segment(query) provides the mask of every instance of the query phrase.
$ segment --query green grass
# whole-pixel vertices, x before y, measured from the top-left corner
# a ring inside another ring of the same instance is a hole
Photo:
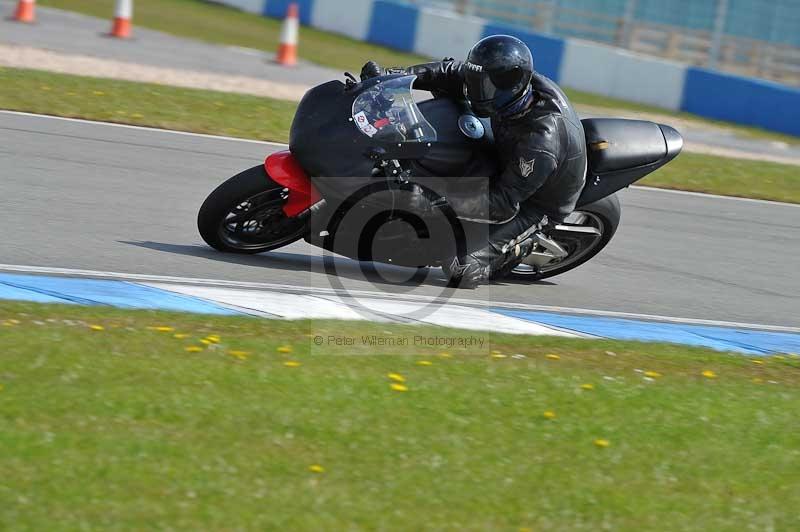
[[[196,0],[135,0],[134,25],[153,29],[179,36],[213,43],[238,46],[275,53],[278,47],[282,21],[246,13],[218,4]],[[417,55],[404,53],[304,26],[300,35],[299,55],[301,59],[344,71],[348,70],[357,74],[368,59],[373,59],[386,66],[411,65],[429,60]],[[88,15],[111,19],[114,7],[114,0],[39,0],[39,5],[81,12]],[[344,6],[342,16],[347,16]]]
[[[800,166],[786,165],[768,162],[736,159],[692,153],[683,153],[673,162],[642,180],[640,184],[649,186],[750,198],[800,203]]]
[[[104,79],[59,74],[42,71],[0,68],[0,108],[5,109],[171,129],[254,139],[287,142],[289,129],[296,107],[294,102],[252,96]]]
[[[220,44],[240,46],[272,52],[277,48],[281,22],[241,12],[228,7],[199,0],[137,0],[135,6],[134,24],[180,36]],[[355,40],[303,26],[299,51],[301,58],[326,66],[357,73],[365,61],[372,58],[385,66],[402,66],[416,64],[430,59]],[[800,144],[800,138],[755,128],[701,118],[687,113],[678,113],[659,108],[573,90],[567,92],[574,103],[615,110],[619,109],[637,112],[654,113],[693,121],[700,125],[724,126],[746,137]],[[76,11],[101,18],[109,18],[113,12],[113,0],[39,0],[41,5]]]
[[[21,530],[125,529],[442,530],[688,530],[797,529],[800,525],[800,478],[796,414],[800,409],[800,360],[791,356],[769,358],[759,365],[745,357],[675,346],[468,333],[431,328],[338,322],[289,322],[2,302],[0,306],[0,428],[0,528]],[[389,338],[473,335],[489,341],[483,348],[451,349],[447,359],[434,348],[371,348],[360,345],[362,334]],[[312,335],[354,336],[355,347],[314,347]],[[392,391],[388,373],[403,375],[408,391]],[[648,382],[641,371],[655,371],[662,375]],[[200,344],[209,335],[219,335],[219,343]],[[203,346],[199,353],[186,352],[188,345]],[[308,470],[315,463],[325,468],[321,474]],[[609,447],[597,447],[596,439],[608,439]],[[291,346],[292,353],[278,353],[278,346]],[[151,327],[173,327],[162,333]]]
[[[288,131],[296,106],[291,102],[251,96],[51,73],[42,71],[0,68],[0,108],[205,133],[284,142],[288,141]],[[651,186],[746,197],[800,203],[800,167],[756,161],[749,161],[713,156],[685,153],[673,162],[646,179],[641,183]]]

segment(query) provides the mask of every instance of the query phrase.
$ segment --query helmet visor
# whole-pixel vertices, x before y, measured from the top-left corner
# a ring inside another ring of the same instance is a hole
[[[525,89],[524,77],[521,69],[516,68],[512,69],[493,72],[489,71],[467,69],[465,76],[465,84],[467,96],[476,112],[482,116],[496,112],[511,104]]]

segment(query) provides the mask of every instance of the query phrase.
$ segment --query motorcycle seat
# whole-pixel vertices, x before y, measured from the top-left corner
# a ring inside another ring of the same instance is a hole
[[[667,157],[676,147],[671,145],[671,128],[646,121],[604,118],[582,120],[585,132],[590,173],[601,174],[636,168],[653,164]]]

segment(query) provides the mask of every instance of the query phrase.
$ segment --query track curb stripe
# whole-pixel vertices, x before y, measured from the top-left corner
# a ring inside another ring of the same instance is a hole
[[[123,308],[153,309],[222,315],[245,315],[283,319],[341,319],[433,325],[466,330],[576,338],[598,338],[673,343],[755,355],[800,352],[800,332],[787,328],[776,330],[722,326],[716,324],[634,319],[612,315],[605,316],[526,308],[506,308],[473,301],[467,306],[453,299],[414,318],[414,310],[421,304],[430,304],[425,298],[391,298],[388,294],[368,293],[360,295],[313,288],[203,280],[187,283],[188,279],[84,271],[77,276],[30,275],[52,269],[28,267],[26,273],[0,273],[0,299],[90,305],[105,305]],[[26,267],[0,265],[0,270],[21,269]]]

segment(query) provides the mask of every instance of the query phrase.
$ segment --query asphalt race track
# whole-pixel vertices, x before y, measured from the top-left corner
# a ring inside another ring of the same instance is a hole
[[[206,247],[197,233],[195,222],[198,207],[209,192],[226,178],[263,160],[265,154],[282,148],[277,145],[0,112],[0,263],[130,273],[271,283],[328,288],[336,286],[324,271],[320,251],[302,242],[273,253],[249,257],[220,254]],[[622,192],[623,222],[613,242],[600,256],[577,270],[547,282],[532,284],[502,283],[456,294],[459,298],[542,305],[794,327],[800,326],[800,206],[668,192],[638,188]],[[364,279],[358,263],[344,259],[337,261],[338,278],[349,290],[396,291],[405,289],[371,276]],[[431,270],[416,294],[438,295],[443,289],[441,270]],[[383,275],[403,278],[408,272],[390,268]]]

